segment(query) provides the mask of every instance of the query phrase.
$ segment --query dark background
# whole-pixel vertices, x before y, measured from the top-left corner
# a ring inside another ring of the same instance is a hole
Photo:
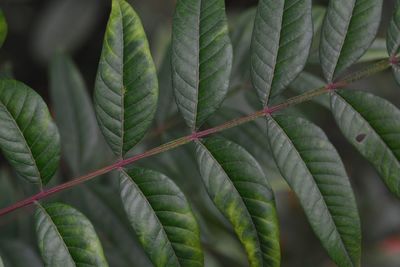
[[[0,0],[0,8],[4,11],[9,27],[9,32],[5,43],[0,52],[0,66],[9,68],[16,79],[20,80],[32,87],[42,96],[52,109],[49,96],[48,64],[54,52],[61,50],[71,55],[82,73],[89,90],[92,91],[101,50],[103,37],[110,9],[110,1],[104,0]],[[330,115],[325,111],[314,112],[304,107],[304,111],[308,114],[324,128],[329,137],[339,150],[351,178],[359,206],[363,231],[363,266],[378,267],[391,267],[400,266],[400,202],[391,196],[373,169],[347,143],[336,128]],[[307,223],[295,197],[286,189],[277,193],[282,230],[283,266],[333,266],[313,234]],[[169,38],[174,5],[173,0],[137,0],[130,2],[142,18],[156,64],[160,67]],[[400,88],[395,83],[389,71],[372,78],[358,83],[352,87],[369,90],[390,100],[396,104],[400,104]],[[249,0],[228,0],[226,4],[229,17],[233,18],[250,6],[256,5],[257,1]],[[381,29],[377,35],[384,38],[395,0],[385,0]],[[223,266],[243,266],[221,256],[218,256]],[[0,237],[6,232],[4,225],[13,224],[13,219],[6,222],[0,220]],[[326,5],[327,1],[312,1],[316,4]],[[25,238],[26,233],[19,233],[18,238]],[[319,69],[314,67],[315,74],[321,73]]]

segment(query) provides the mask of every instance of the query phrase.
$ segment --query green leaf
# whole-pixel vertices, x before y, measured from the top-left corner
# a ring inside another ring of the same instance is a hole
[[[25,266],[34,267],[42,267],[43,265],[38,256],[33,249],[24,243],[20,241],[14,240],[3,240],[0,244],[0,254],[2,258],[0,261],[0,266],[11,267],[27,267]]]
[[[34,91],[23,83],[12,80],[0,80],[0,120],[2,123],[0,129],[0,147],[4,155],[20,175],[30,182],[45,184],[52,178],[58,166],[60,150],[59,135],[57,128],[52,119],[45,103],[41,97]]]
[[[398,197],[400,197],[400,141],[400,112],[394,105],[383,99],[365,92],[340,90],[331,95],[331,107],[336,121],[347,140],[375,167],[390,190]]]
[[[248,152],[238,145],[225,139],[219,138],[209,138],[202,142],[196,142],[196,151],[199,167],[203,180],[211,199],[218,208],[231,223],[239,239],[245,248],[249,260],[250,266],[280,266],[279,228],[273,193],[261,168],[258,163]]]
[[[203,254],[200,243],[199,228],[185,197],[179,189],[169,178],[158,172],[136,168],[132,168],[120,171],[120,182],[121,198],[129,220],[136,233],[141,244],[155,266],[203,266]]]
[[[325,86],[325,82],[318,77],[310,73],[306,72],[302,72],[290,85],[290,89],[299,95],[311,90],[324,87]],[[326,108],[330,109],[330,103],[329,98],[330,97],[325,94],[311,100],[315,102]]]
[[[37,204],[37,209],[35,215],[35,221],[39,247],[45,266],[58,267],[73,267],[94,266],[98,267],[103,266],[108,266],[100,242],[92,225],[84,215],[75,209],[65,204],[59,203],[51,203],[44,205]]]
[[[386,42],[387,48],[387,50],[390,56],[395,56],[399,53],[400,47],[400,1],[397,0],[396,3],[395,10],[390,22],[388,29]]]
[[[258,92],[259,98],[264,105],[267,105],[270,96],[275,96],[283,91],[298,74],[302,71],[307,60],[312,39],[312,25],[311,4],[311,0],[284,0],[280,1],[272,0],[260,0],[257,9],[251,46],[251,76],[253,85]]]
[[[0,48],[1,48],[6,38],[8,30],[8,28],[7,23],[3,12],[0,8]]]
[[[193,130],[198,129],[206,120],[211,115],[218,109],[224,99],[228,89],[232,62],[232,48],[229,37],[225,9],[224,0],[179,0],[176,5],[176,9],[173,21],[172,44],[172,74],[175,97],[178,107],[188,126]]]
[[[329,1],[329,3],[322,30],[320,50],[320,59],[324,75],[328,82],[331,82],[340,74],[359,59],[367,50],[373,41],[378,29],[380,21],[383,0],[338,0],[334,1]]]
[[[55,114],[55,119],[59,127],[61,136],[63,152],[72,170],[75,175],[91,169],[96,158],[98,158],[100,136],[92,103],[82,77],[78,70],[70,58],[59,53],[51,62],[50,71],[50,91]]]
[[[142,139],[151,124],[155,114],[158,95],[158,86],[156,70],[150,52],[146,36],[139,17],[128,3],[122,0],[113,0],[111,12],[106,31],[96,81],[94,98],[96,114],[102,131],[107,141],[115,154],[120,157],[124,157],[127,152]]]
[[[274,155],[275,160],[283,176],[298,197],[312,228],[333,260],[340,266],[360,266],[361,238],[360,223],[354,195],[344,167],[339,155],[322,130],[307,120],[290,116],[267,116],[268,130],[268,139]]]

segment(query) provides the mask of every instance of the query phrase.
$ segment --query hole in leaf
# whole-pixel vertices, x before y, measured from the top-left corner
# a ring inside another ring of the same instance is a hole
[[[366,138],[366,134],[359,134],[358,136],[357,134],[356,141],[360,143]]]

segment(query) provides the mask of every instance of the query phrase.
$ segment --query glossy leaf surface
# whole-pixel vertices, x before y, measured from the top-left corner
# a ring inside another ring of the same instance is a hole
[[[298,197],[312,228],[331,258],[340,266],[359,266],[361,253],[361,236],[360,223],[355,200],[350,183],[339,155],[322,130],[304,119],[288,116],[269,117],[267,118],[268,130],[268,138],[276,162],[283,176]]]
[[[235,232],[245,248],[249,260],[250,266],[280,266],[279,228],[277,218],[273,193],[259,164],[248,152],[238,145],[225,139],[219,138],[208,138],[205,142],[196,142],[196,151],[198,164],[203,180],[211,199],[217,207],[231,223]]]
[[[307,60],[312,39],[313,32],[312,27],[311,0],[284,0],[280,1],[272,0],[260,0],[258,6],[255,21],[251,46],[251,76],[253,85],[257,91],[260,101],[266,106],[270,96],[274,96],[283,91],[298,74],[302,71]]]
[[[0,119],[1,123],[0,132],[0,147],[4,155],[17,172],[28,181],[37,183],[46,184],[53,176],[58,166],[60,154],[60,140],[58,130],[51,117],[48,109],[42,98],[33,90],[23,83],[12,80],[0,80]]]
[[[400,111],[388,101],[365,92],[357,91],[347,91],[341,90],[331,96],[331,101],[332,111],[336,121],[342,132],[347,139],[367,160],[373,164],[390,190],[400,198]]]
[[[324,75],[327,81],[331,82],[345,70],[359,59],[367,50],[373,41],[378,29],[380,21],[383,0],[337,0],[333,1],[329,1],[329,3],[322,30],[320,49],[320,59]]]
[[[177,3],[173,22],[172,43],[172,74],[175,97],[180,112],[184,118],[187,125],[193,130],[199,128],[209,116],[213,114],[219,107],[224,99],[228,89],[232,62],[232,48],[229,37],[224,0],[179,0]]]
[[[111,14],[108,22],[96,80],[94,100],[96,113],[102,132],[113,151],[117,156],[122,157],[135,145],[142,139],[152,122],[156,110],[158,94],[158,86],[156,70],[150,52],[146,36],[139,17],[130,5],[123,0],[113,0]]]
[[[99,267],[108,266],[100,242],[92,225],[84,215],[75,209],[65,204],[59,203],[52,203],[41,206],[39,203],[35,214],[35,222],[38,241],[39,246],[45,266],[58,267],[84,267],[88,266]]]
[[[200,243],[199,228],[185,197],[179,189],[169,178],[158,172],[136,168],[132,168],[120,171],[120,187],[121,197],[126,213],[131,224],[137,235],[140,242],[148,256],[155,266],[203,266],[203,254]]]

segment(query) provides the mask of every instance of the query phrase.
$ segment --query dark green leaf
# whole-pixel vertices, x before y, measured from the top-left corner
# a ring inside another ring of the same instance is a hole
[[[121,170],[120,179],[121,198],[129,220],[137,235],[140,242],[151,260],[155,266],[203,266],[203,254],[200,243],[199,228],[185,197],[176,185],[168,178],[158,172],[136,168],[132,168],[125,170]]]
[[[100,136],[92,104],[82,77],[75,65],[69,57],[60,54],[53,58],[50,68],[50,87],[56,122],[59,126],[64,154],[75,175],[90,169],[97,157],[99,157],[99,146]]]
[[[337,123],[345,136],[367,160],[373,164],[389,188],[396,196],[400,197],[400,131],[400,111],[393,105],[387,101],[371,94],[358,91],[349,91],[341,90],[331,95],[331,104],[333,113]]]
[[[245,248],[249,260],[250,266],[280,266],[279,229],[273,193],[260,166],[257,162],[248,152],[238,145],[221,138],[210,138],[205,141],[196,143],[196,152],[198,159],[199,168],[209,195],[215,204],[231,223],[239,239]]]
[[[3,12],[0,8],[0,48],[1,48],[6,38],[8,30],[8,28],[7,23]]]
[[[4,267],[27,267],[25,266],[34,267],[42,267],[43,265],[38,256],[30,247],[23,243],[19,241],[13,240],[3,240],[0,244],[0,254],[3,261]],[[3,267],[1,259],[0,260],[0,266]]]
[[[267,106],[270,96],[275,96],[283,91],[298,74],[302,71],[307,60],[312,39],[312,25],[311,4],[311,0],[284,0],[280,1],[272,0],[260,0],[258,5],[251,46],[251,74],[253,85],[256,89],[260,99],[263,104]]]
[[[320,50],[320,59],[324,75],[328,82],[331,82],[340,74],[359,59],[367,50],[373,41],[378,29],[380,21],[383,0],[332,0],[329,3],[322,30]]]
[[[361,253],[361,238],[360,223],[355,200],[349,180],[339,155],[322,130],[313,124],[303,119],[290,116],[280,116],[272,117],[268,116],[267,120],[268,128],[268,138],[277,164],[283,176],[298,197],[302,206],[313,229],[332,259],[340,266],[359,266]]]
[[[38,203],[35,215],[36,230],[38,238],[38,242],[39,246],[45,266],[58,267],[76,267],[91,266],[95,267],[108,266],[100,242],[92,225],[84,215],[75,209],[67,205],[60,203],[50,203],[42,206]]]
[[[156,110],[158,93],[158,86],[156,70],[150,52],[148,43],[139,17],[128,3],[122,0],[113,0],[111,12],[106,31],[95,87],[95,110],[102,131],[113,151],[118,157],[124,157],[127,152],[142,139],[151,124]]]
[[[228,33],[227,18],[226,20],[224,0],[179,0],[177,4],[173,22],[172,45],[172,70],[173,84],[177,105],[188,126],[193,130],[199,128],[209,116],[213,114],[219,107],[224,99],[228,89],[230,75],[232,62],[232,49]]]
[[[37,183],[46,184],[53,176],[58,166],[60,150],[59,138],[59,134],[56,126],[53,122],[47,107],[42,98],[34,91],[23,83],[12,80],[0,80],[0,120],[2,123],[0,129],[0,147],[4,155],[20,175],[29,181]]]
[[[396,3],[395,10],[388,28],[387,37],[387,50],[390,56],[395,56],[399,53],[400,47],[400,1],[396,1]]]

